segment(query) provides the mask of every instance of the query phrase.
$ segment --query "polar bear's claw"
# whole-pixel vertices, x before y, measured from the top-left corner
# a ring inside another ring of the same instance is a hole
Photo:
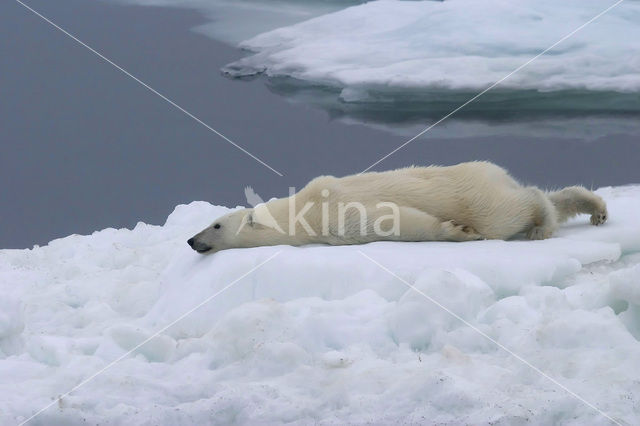
[[[459,224],[452,220],[441,223],[444,231],[445,237],[446,240],[457,241],[466,241],[477,240],[482,239],[482,236],[476,232],[476,230],[472,227],[467,225],[463,225]]]
[[[549,238],[552,234],[552,230],[546,228],[542,226],[536,226],[532,228],[527,232],[527,237],[531,240],[541,240]]]
[[[591,224],[595,226],[597,226],[605,223],[607,219],[608,215],[605,207],[604,209],[597,212],[593,213],[590,219]]]

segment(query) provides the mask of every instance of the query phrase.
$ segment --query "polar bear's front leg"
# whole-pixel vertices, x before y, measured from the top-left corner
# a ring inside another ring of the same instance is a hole
[[[400,228],[400,236],[399,240],[410,241],[469,241],[482,239],[483,237],[475,231],[472,227],[460,224],[453,221],[443,221],[433,216],[419,210],[407,207],[399,207],[400,215],[399,220]]]
[[[440,224],[443,234],[444,240],[461,242],[466,241],[470,241],[483,239],[483,237],[479,234],[472,227],[465,225],[458,224],[454,221],[447,221],[445,222],[441,222]]]

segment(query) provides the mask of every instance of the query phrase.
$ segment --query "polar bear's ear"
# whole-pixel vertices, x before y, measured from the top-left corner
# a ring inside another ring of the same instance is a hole
[[[255,219],[255,215],[254,212],[253,212],[246,214],[246,223],[249,227],[253,228],[257,228],[260,227],[260,223]]]
[[[254,223],[251,213],[248,213],[243,216],[240,224],[236,232],[236,236],[237,235],[242,231],[245,226],[253,227],[253,223]]]
[[[265,227],[255,216],[255,212],[252,212],[246,215],[246,222],[249,227],[256,229],[261,229]]]

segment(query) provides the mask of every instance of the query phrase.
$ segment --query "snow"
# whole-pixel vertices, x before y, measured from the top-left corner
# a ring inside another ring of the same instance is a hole
[[[577,218],[546,241],[481,241],[465,243],[375,243],[359,246],[258,247],[199,256],[187,246],[186,239],[230,209],[199,202],[178,206],[162,227],[140,223],[133,229],[106,229],[87,236],[73,235],[30,250],[0,250],[0,424],[17,424],[52,402],[31,424],[173,424],[390,423],[611,424],[605,417],[481,335],[479,330],[622,423],[639,424],[640,370],[636,367],[640,352],[640,185],[598,189],[607,202],[611,221],[600,227],[591,227],[586,216]],[[119,358],[123,358],[67,396],[68,391]],[[427,295],[474,327],[468,326],[418,292]],[[170,325],[199,304],[199,308]]]
[[[248,75],[263,72],[270,76],[287,76],[312,84],[341,88],[343,102],[389,102],[391,94],[405,100],[413,94],[420,100],[430,95],[424,89],[437,90],[479,91],[499,80],[612,5],[614,0],[524,0],[516,2],[501,0],[483,0],[413,1],[380,0],[351,7],[258,35],[240,44],[255,53],[230,65],[225,70],[232,75]],[[640,27],[636,24],[640,18],[640,1],[625,1],[500,84],[501,89],[549,91],[611,91],[637,93],[640,89]],[[564,98],[555,101],[559,106]]]

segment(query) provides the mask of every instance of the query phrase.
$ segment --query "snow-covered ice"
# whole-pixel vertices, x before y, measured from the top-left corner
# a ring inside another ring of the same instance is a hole
[[[187,247],[186,239],[230,209],[199,202],[178,206],[162,227],[140,223],[132,230],[105,229],[88,236],[73,235],[30,250],[0,250],[0,424],[16,424],[53,402],[31,424],[264,424],[299,423],[577,424],[610,424],[606,418],[409,287],[408,283],[623,424],[640,423],[640,185],[598,189],[609,205],[610,221],[602,227],[590,227],[587,216],[574,219],[553,238],[545,241],[482,241],[466,243],[378,243],[348,247],[311,246],[296,248],[283,246],[230,250],[202,257]],[[71,394],[57,398],[228,285],[230,287]],[[367,257],[374,259],[394,274],[387,272]]]
[[[313,83],[343,88],[341,98],[345,102],[370,100],[375,92],[398,91],[407,96],[417,88],[457,90],[482,89],[499,80],[591,19],[615,2],[602,0],[523,0],[516,2],[500,0],[483,1],[471,0],[421,1],[381,0],[355,6],[261,34],[240,44],[256,53],[231,64],[227,69],[230,73],[242,75],[263,72],[271,76],[286,76]],[[520,90],[533,89],[542,91],[577,90],[636,92],[640,91],[640,26],[636,25],[640,17],[640,1],[625,1],[503,82],[500,87]]]
[[[458,107],[482,90],[508,74],[613,4],[615,0],[522,0],[518,1],[492,0],[402,1],[392,0],[166,0],[110,0],[149,6],[169,6],[199,10],[208,22],[195,28],[199,32],[247,50],[247,56],[221,68],[225,75],[243,77],[264,73],[269,89],[296,102],[309,103],[326,110],[332,118],[371,126],[411,137]],[[640,1],[626,0],[524,68],[429,132],[429,136],[448,138],[470,133],[484,136],[522,134],[522,129],[537,137],[596,139],[620,131],[637,132],[640,126],[634,117],[640,110],[638,95],[640,88]]]
[[[591,22],[589,21],[614,4],[614,0],[522,0],[518,1],[492,0],[403,1],[379,0],[344,8],[256,35],[239,44],[248,51],[246,56],[223,67],[223,73],[232,77],[267,75],[270,89],[298,102],[314,104],[328,111],[331,116],[413,136],[498,81],[498,85],[464,108],[429,135],[437,137],[448,137],[472,130],[474,134],[491,135],[513,134],[512,125],[529,128],[538,137],[584,137],[594,139],[611,133],[611,114],[639,113],[640,71],[640,2],[626,0]],[[638,120],[618,118],[614,121],[637,132]],[[306,8],[319,2],[303,2]],[[411,132],[416,122],[419,130]],[[553,45],[552,49],[536,57]]]

